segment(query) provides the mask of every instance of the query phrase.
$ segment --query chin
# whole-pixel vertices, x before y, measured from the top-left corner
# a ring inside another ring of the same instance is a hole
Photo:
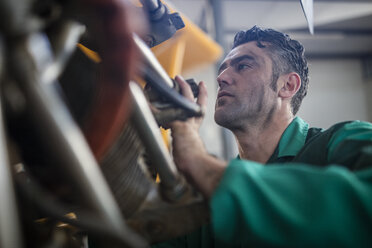
[[[220,125],[220,121],[221,119],[220,115],[216,112],[215,111],[214,117],[214,121],[219,125]]]
[[[219,125],[225,127],[228,122],[229,124],[229,118],[226,117],[228,117],[224,112],[220,111],[218,111],[216,110],[214,117],[215,122]]]

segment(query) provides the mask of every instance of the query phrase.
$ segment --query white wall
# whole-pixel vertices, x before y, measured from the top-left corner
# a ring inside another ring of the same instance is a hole
[[[356,119],[361,120],[372,121],[371,116],[371,105],[367,102],[372,95],[371,88],[372,81],[368,82],[363,78],[362,65],[360,60],[356,59],[314,59],[309,61],[310,67],[310,81],[308,94],[305,98],[298,114],[301,117],[312,126],[316,126],[326,128],[335,123],[346,120],[352,120]]]

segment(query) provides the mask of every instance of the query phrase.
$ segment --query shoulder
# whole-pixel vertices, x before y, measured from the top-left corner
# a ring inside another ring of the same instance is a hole
[[[371,166],[372,158],[372,124],[368,122],[358,121],[352,121],[342,125],[334,131],[332,136],[328,143],[327,150],[328,148],[328,160],[346,164],[346,163],[351,164],[352,159],[360,161],[354,167],[353,165],[353,169],[360,169]],[[343,161],[339,160],[343,159]]]
[[[315,139],[324,139],[328,140],[329,144],[336,144],[346,138],[351,139],[349,138],[367,139],[371,138],[372,130],[372,123],[357,120],[350,121],[340,122],[333,125],[327,129],[315,128],[314,127],[309,129],[309,134],[306,140]]]
[[[336,157],[343,157],[341,153],[344,152],[355,152],[367,146],[371,146],[372,140],[372,123],[356,120],[354,121],[348,121],[337,123],[326,129],[314,128],[310,128],[306,140],[305,144],[294,160],[300,162],[308,162],[316,165],[323,166],[329,164]]]
[[[331,130],[332,136],[329,141],[328,146],[329,149],[333,149],[333,148],[338,146],[341,143],[346,141],[357,140],[372,140],[372,123],[361,121],[355,120],[357,121],[351,121],[339,123],[332,126],[329,130]]]

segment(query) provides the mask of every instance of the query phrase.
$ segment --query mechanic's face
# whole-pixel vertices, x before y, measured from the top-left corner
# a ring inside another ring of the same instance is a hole
[[[216,123],[231,130],[238,129],[248,124],[264,124],[269,121],[277,105],[277,94],[270,86],[272,83],[272,61],[264,48],[258,48],[255,40],[241,45],[231,50],[219,68],[217,80],[219,87],[218,95],[216,100],[215,109],[215,119]]]

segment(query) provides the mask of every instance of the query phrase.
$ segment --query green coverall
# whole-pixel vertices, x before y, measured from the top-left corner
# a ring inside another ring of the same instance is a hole
[[[339,123],[326,130],[311,127],[297,116],[284,132],[278,146],[266,165],[237,158],[231,161],[210,201],[211,217],[211,224],[189,235],[153,246],[155,247],[267,247],[372,247],[372,124],[358,121]]]

